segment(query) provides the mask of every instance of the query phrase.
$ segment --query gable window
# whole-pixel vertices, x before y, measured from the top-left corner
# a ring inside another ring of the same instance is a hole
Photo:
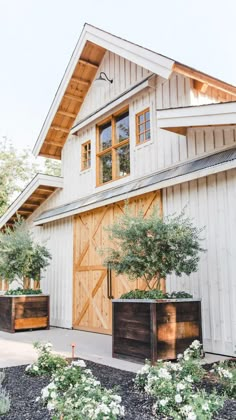
[[[81,145],[81,169],[82,171],[90,168],[91,166],[91,141],[87,141]]]
[[[102,124],[97,127],[97,184],[101,185],[107,182],[118,179],[127,175],[130,173],[130,159],[129,136],[129,111],[126,110],[121,113],[113,115]]]
[[[144,110],[136,115],[136,142],[137,144],[141,144],[151,139],[150,122],[150,110],[149,108]]]

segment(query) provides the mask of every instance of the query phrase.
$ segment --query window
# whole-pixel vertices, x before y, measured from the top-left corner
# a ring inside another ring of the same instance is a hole
[[[151,139],[150,122],[150,110],[149,108],[145,110],[136,115],[136,142],[137,144],[141,144]]]
[[[130,173],[130,160],[129,137],[129,111],[127,110],[123,112],[112,116],[104,123],[98,126],[97,137],[98,135],[97,148],[97,163],[98,167],[97,180],[97,184],[100,185],[105,183],[125,176]]]
[[[81,169],[82,171],[90,168],[91,166],[91,141],[87,141],[87,142],[82,144],[81,147]]]

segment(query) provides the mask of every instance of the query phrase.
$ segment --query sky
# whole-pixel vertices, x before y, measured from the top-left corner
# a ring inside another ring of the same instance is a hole
[[[92,24],[121,37],[156,51],[169,57],[210,74],[229,83],[236,85],[236,56],[235,52],[236,30],[235,18],[236,14],[236,0],[96,0],[0,0],[0,137],[7,136],[17,148],[33,147],[37,139],[44,120],[85,22]]]

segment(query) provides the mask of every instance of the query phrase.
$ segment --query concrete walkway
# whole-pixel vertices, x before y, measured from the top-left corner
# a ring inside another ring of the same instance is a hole
[[[0,368],[32,363],[36,358],[36,353],[32,345],[35,341],[48,342],[52,343],[55,352],[71,357],[71,344],[75,343],[75,356],[124,370],[137,372],[142,365],[112,358],[112,340],[111,336],[86,332],[56,328],[51,328],[50,330],[46,330],[19,332],[15,334],[0,332]],[[227,359],[224,357],[210,354],[206,354],[204,361],[206,363],[211,363],[220,360]]]

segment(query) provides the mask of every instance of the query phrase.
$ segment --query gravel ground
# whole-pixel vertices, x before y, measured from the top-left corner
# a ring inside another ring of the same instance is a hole
[[[31,377],[24,374],[25,366],[18,366],[5,369],[6,377],[3,385],[8,391],[11,397],[11,410],[7,415],[1,416],[1,420],[48,420],[51,418],[46,409],[39,403],[34,400],[39,396],[42,388],[49,383],[49,378],[45,377]],[[91,362],[86,362],[88,368],[90,368],[95,376],[101,381],[102,385],[111,388],[115,386],[119,387],[119,394],[125,407],[125,420],[149,420],[153,419],[151,408],[153,402],[151,398],[134,390],[133,383],[134,374],[129,372],[124,371],[101,365]],[[228,400],[221,411],[213,418],[216,420],[236,420],[236,400]],[[211,391],[212,385],[205,380],[202,385],[205,389]]]

